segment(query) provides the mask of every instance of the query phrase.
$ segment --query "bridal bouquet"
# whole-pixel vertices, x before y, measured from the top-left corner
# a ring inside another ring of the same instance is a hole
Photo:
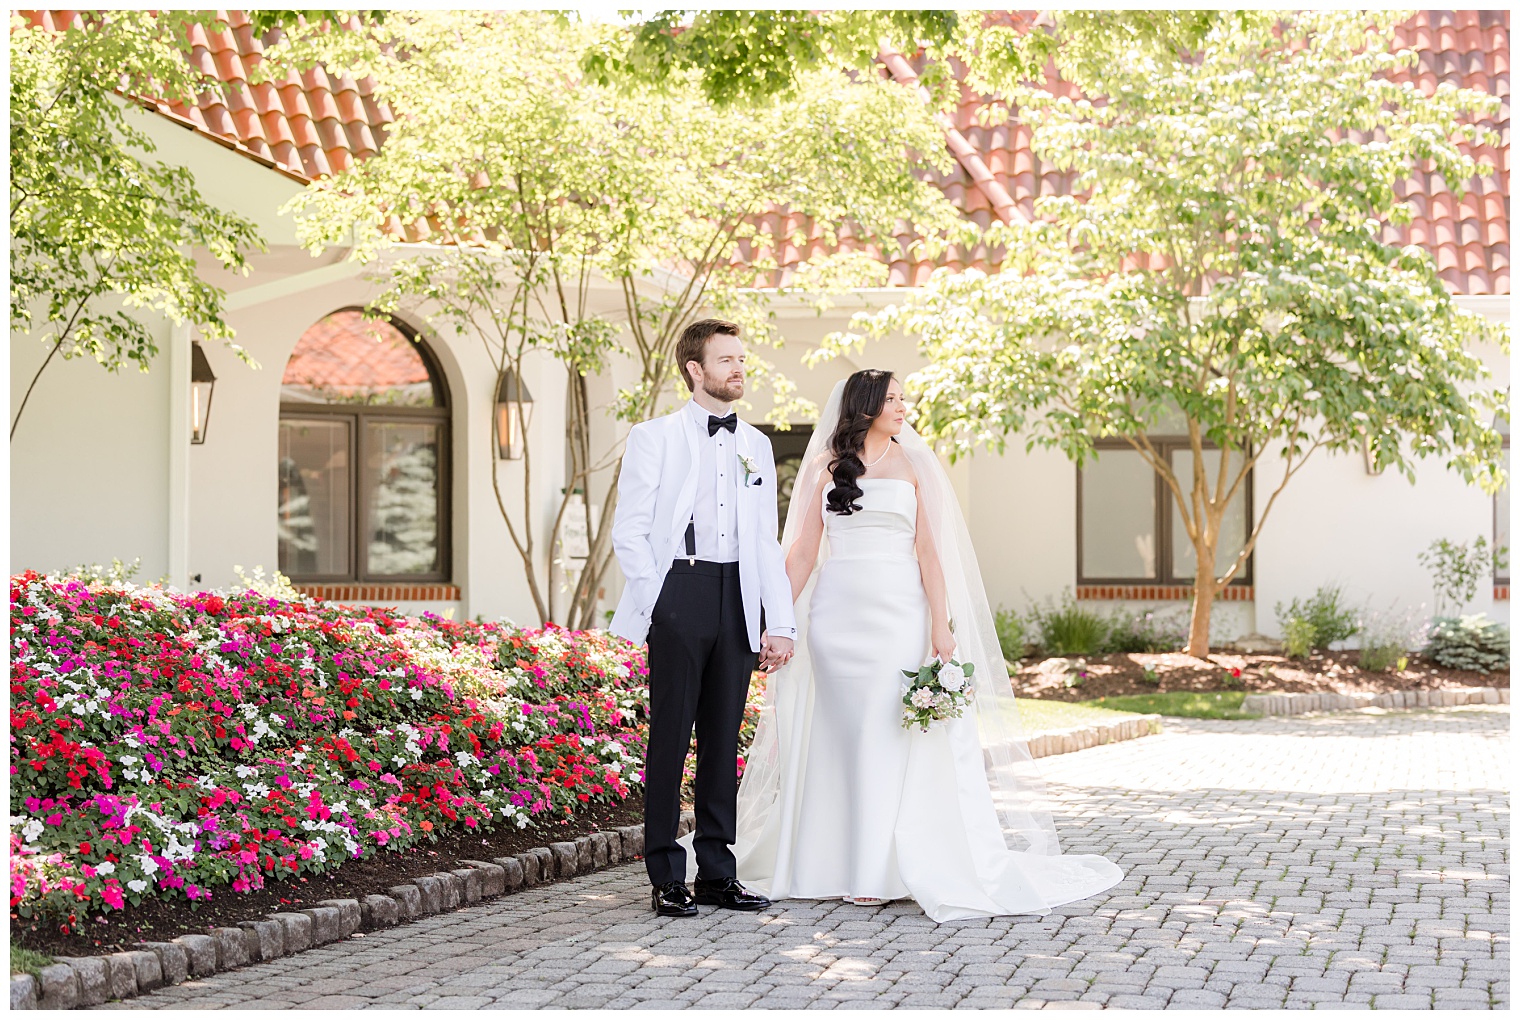
[[[927,731],[932,723],[960,717],[974,695],[970,680],[975,664],[952,661],[946,663],[935,660],[914,670],[902,670],[908,681],[903,688],[903,727],[910,728],[917,725],[921,731]]]

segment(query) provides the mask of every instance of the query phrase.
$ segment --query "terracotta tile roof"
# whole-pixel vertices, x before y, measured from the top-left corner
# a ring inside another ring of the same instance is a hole
[[[224,28],[192,32],[190,62],[218,83],[192,106],[160,99],[141,99],[148,107],[297,180],[308,181],[344,169],[378,151],[394,118],[387,106],[373,98],[373,81],[317,69],[258,86],[247,80],[277,33],[255,38],[244,11],[226,11]],[[1474,156],[1497,167],[1492,176],[1474,179],[1459,202],[1439,176],[1420,170],[1401,191],[1417,212],[1409,228],[1384,230],[1388,242],[1421,244],[1433,252],[1442,278],[1459,294],[1509,294],[1509,51],[1507,10],[1486,11],[1420,11],[1396,30],[1396,43],[1416,49],[1420,63],[1402,78],[1415,80],[1426,93],[1447,82],[1497,95],[1503,105],[1493,124],[1502,144],[1473,150]],[[1006,112],[1006,104],[963,87],[959,106],[941,121],[954,162],[949,174],[925,173],[969,219],[985,225],[996,218],[1032,217],[1036,197],[1071,193],[1073,175],[1043,165],[1030,148],[1030,130],[1014,117],[987,127],[986,114]],[[758,217],[758,238],[741,243],[736,258],[742,263],[774,261],[779,268],[762,273],[768,285],[781,285],[793,278],[792,267],[824,249],[822,230],[802,217],[779,210]],[[919,285],[938,266],[995,268],[996,251],[951,249],[933,262],[910,253],[915,237],[903,226],[892,249],[884,252],[854,242],[842,228],[840,248],[866,250],[887,264],[890,285]],[[392,231],[410,241],[451,236],[437,221],[404,226],[393,216]],[[21,11],[32,24],[57,29],[75,21],[78,11]],[[882,72],[909,86],[916,85],[912,61],[884,53]],[[1017,27],[1032,24],[1034,12],[1008,12],[1004,17]]]

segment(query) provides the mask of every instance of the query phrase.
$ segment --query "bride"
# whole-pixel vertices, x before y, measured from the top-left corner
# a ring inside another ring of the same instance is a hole
[[[1100,855],[1060,855],[1048,806],[1020,728],[1008,675],[963,517],[938,458],[906,423],[902,387],[888,371],[864,369],[835,388],[816,429],[794,490],[782,541],[799,622],[796,658],[771,677],[739,794],[736,852],[740,880],[771,898],[843,898],[860,904],[912,897],[934,921],[1012,914],[1036,914],[1098,893],[1121,881],[1120,869]],[[902,674],[932,658],[974,663],[972,704],[961,718],[933,724],[927,732],[903,728]]]

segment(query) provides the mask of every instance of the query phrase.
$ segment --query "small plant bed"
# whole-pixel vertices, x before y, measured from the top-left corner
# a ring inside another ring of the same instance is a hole
[[[1359,667],[1359,651],[1314,652],[1302,659],[1268,654],[1218,653],[1203,661],[1181,653],[1133,653],[1070,657],[1063,664],[1033,657],[1009,664],[1016,695],[1022,698],[1091,703],[1101,698],[1175,692],[1276,693],[1351,693],[1479,687],[1509,687],[1509,671],[1482,672],[1444,668],[1420,657],[1410,657],[1403,670],[1373,671]]]
[[[604,633],[407,617],[384,610],[314,602],[280,586],[192,594],[28,572],[11,582],[11,926],[26,948],[55,953],[92,953],[156,936],[173,937],[305,902],[359,895],[459,860],[504,855],[636,820],[647,729],[643,652]]]
[[[1241,707],[1247,693],[1238,691],[1217,692],[1175,691],[1164,693],[1107,697],[1080,703],[1081,706],[1098,710],[1114,710],[1121,713],[1157,714],[1166,716],[1232,720],[1258,718],[1256,714],[1241,712]]]
[[[267,882],[261,890],[235,894],[227,893],[196,903],[180,899],[151,899],[125,909],[99,914],[78,930],[65,935],[44,921],[12,919],[12,938],[21,945],[54,956],[93,956],[131,949],[139,942],[168,941],[183,934],[202,934],[270,914],[314,906],[327,899],[358,898],[372,893],[385,894],[389,888],[418,877],[458,868],[463,860],[484,860],[517,855],[528,850],[619,827],[643,824],[643,807],[637,798],[621,804],[578,813],[573,818],[545,818],[525,829],[509,827],[486,831],[450,831],[433,843],[349,861],[333,871]]]
[[[1099,725],[1133,717],[1137,711],[1152,711],[1113,707],[1085,702],[1081,703],[1047,700],[1024,699],[1018,702],[1020,720],[1027,736],[1033,736],[1040,733],[1082,726]]]

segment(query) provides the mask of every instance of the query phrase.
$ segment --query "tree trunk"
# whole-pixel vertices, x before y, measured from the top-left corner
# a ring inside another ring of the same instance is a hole
[[[1215,550],[1200,542],[1195,544],[1197,563],[1194,586],[1195,592],[1186,654],[1204,660],[1209,654],[1209,634],[1212,605],[1217,589],[1214,558]]]

